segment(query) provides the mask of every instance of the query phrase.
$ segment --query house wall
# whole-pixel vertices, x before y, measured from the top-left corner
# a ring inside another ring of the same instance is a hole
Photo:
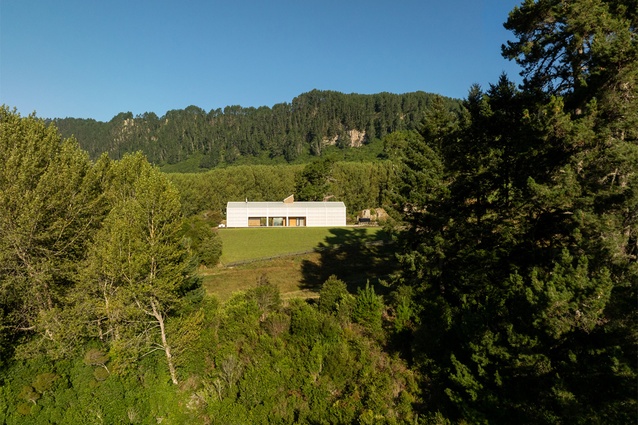
[[[227,227],[246,227],[259,226],[258,218],[263,217],[271,218],[274,217],[282,217],[289,226],[296,226],[296,217],[305,218],[305,226],[311,227],[330,226],[346,226],[346,210],[343,203],[329,203],[332,205],[327,206],[323,203],[314,204],[309,202],[302,205],[287,203],[283,203],[249,202],[247,203],[229,203],[227,210]]]

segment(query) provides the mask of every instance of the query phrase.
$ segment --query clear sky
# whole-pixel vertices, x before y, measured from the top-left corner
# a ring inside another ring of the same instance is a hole
[[[463,99],[474,82],[486,87],[505,72],[515,81],[519,81],[517,65],[500,57],[500,45],[514,37],[502,25],[511,9],[521,1],[511,0],[183,0],[0,0],[0,101],[24,115],[35,112],[42,118],[78,117],[107,121],[120,112],[165,114],[169,110],[195,105],[207,111],[229,105],[258,106],[289,102],[297,95],[315,89],[364,94],[384,92],[399,93],[425,91]]]

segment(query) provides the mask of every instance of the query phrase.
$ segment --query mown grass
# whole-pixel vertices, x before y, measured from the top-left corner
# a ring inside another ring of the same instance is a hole
[[[341,228],[278,228],[220,229],[219,233],[223,241],[223,253],[220,267],[200,269],[204,287],[208,293],[223,301],[229,300],[233,293],[255,287],[264,276],[279,289],[283,299],[298,298],[316,298],[323,283],[328,276],[333,274],[344,280],[353,292],[368,281],[377,282],[392,272],[394,262],[387,236],[380,228],[368,227],[345,227]]]
[[[223,243],[223,248],[221,260],[222,266],[234,263],[295,253],[303,253],[314,250],[331,238],[335,238],[335,229],[322,227],[284,228],[274,228],[246,228],[220,229],[219,234]],[[358,228],[340,228],[340,233],[345,235],[364,232],[366,236],[373,237],[379,232],[380,228],[376,227]],[[338,237],[332,244],[339,244]]]

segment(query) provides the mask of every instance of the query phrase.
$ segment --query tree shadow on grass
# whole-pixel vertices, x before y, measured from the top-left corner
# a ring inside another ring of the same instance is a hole
[[[315,249],[320,255],[318,263],[305,259],[302,264],[302,288],[319,291],[322,285],[331,275],[335,275],[346,283],[349,292],[355,294],[358,288],[365,286],[368,281],[373,285],[378,295],[388,290],[380,284],[381,279],[387,281],[392,274],[398,270],[398,262],[395,256],[395,248],[389,235],[385,231],[369,232],[364,228],[336,228],[330,230],[331,235]]]

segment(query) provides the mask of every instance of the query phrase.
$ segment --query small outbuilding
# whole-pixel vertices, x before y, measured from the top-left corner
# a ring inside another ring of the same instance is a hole
[[[281,202],[231,202],[227,202],[227,214],[226,227],[232,227],[334,227],[346,225],[346,208],[344,202],[295,202],[292,195]]]

